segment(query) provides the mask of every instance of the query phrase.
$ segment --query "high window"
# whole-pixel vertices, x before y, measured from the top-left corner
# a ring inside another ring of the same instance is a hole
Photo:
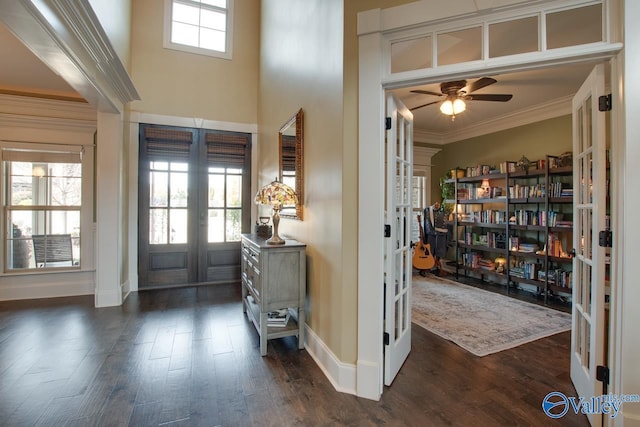
[[[199,54],[231,59],[233,10],[233,0],[165,0],[165,16],[164,47]]]
[[[87,210],[83,205],[83,155],[82,147],[68,147],[53,146],[44,151],[13,148],[2,148],[3,180],[6,187],[3,196],[4,218],[5,271],[17,271],[33,269],[79,269],[81,264],[81,231],[83,212]]]

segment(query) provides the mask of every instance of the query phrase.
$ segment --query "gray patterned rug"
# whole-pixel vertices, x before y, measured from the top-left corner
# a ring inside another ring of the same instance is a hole
[[[425,277],[413,276],[412,309],[412,322],[456,344],[477,356],[484,356],[511,348],[571,329],[571,316],[566,313],[514,299],[509,297],[462,284],[432,275]]]

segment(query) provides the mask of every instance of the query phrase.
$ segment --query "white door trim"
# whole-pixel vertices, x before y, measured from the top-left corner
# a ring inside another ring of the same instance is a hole
[[[386,76],[385,65],[387,51],[385,38],[389,33],[418,24],[411,12],[416,3],[384,10],[376,9],[358,13],[359,57],[359,119],[358,264],[358,315],[357,396],[378,400],[383,392],[383,285],[382,281],[384,260],[383,221],[384,200],[383,196],[384,154],[384,90],[421,83],[430,83],[457,77],[519,71],[562,64],[583,62],[613,57],[622,47],[621,43],[600,44],[593,49],[577,48],[565,48],[560,56],[555,52],[517,55],[519,60],[511,62],[486,60],[473,63],[448,66],[438,70],[418,70],[392,79]],[[517,8],[511,8],[515,17],[518,13]]]

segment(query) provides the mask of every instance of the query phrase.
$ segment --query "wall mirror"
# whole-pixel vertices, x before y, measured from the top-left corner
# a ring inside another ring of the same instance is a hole
[[[298,204],[294,205],[284,206],[280,212],[280,217],[287,217],[302,220],[302,206],[304,199],[303,191],[304,187],[303,176],[303,112],[300,108],[282,127],[279,132],[279,177],[280,181],[294,189],[298,197]]]

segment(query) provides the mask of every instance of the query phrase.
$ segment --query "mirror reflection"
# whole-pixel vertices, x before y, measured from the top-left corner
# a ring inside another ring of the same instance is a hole
[[[294,205],[284,206],[280,212],[280,217],[287,217],[302,220],[303,187],[303,117],[302,108],[296,113],[281,128],[279,134],[279,177],[280,181],[288,185],[295,190],[298,197],[298,204]]]

